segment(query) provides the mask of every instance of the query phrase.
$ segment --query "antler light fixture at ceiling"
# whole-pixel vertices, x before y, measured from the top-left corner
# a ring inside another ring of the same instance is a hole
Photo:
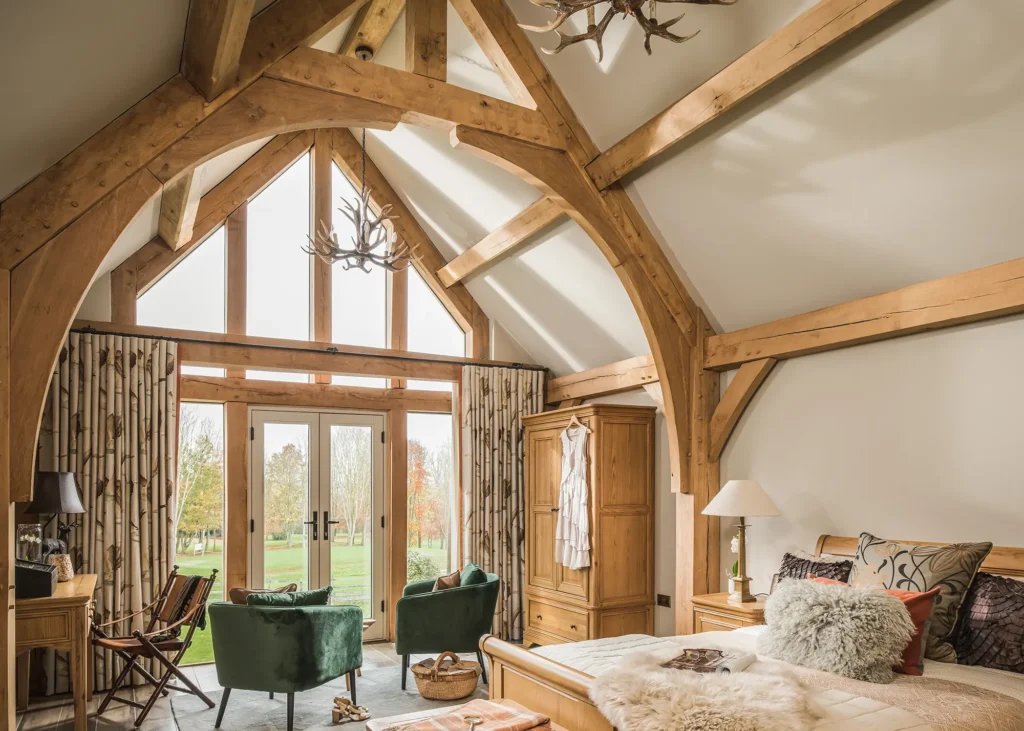
[[[361,191],[357,202],[343,201],[344,207],[338,209],[356,226],[351,248],[343,247],[333,226],[321,220],[314,237],[307,237],[311,246],[302,248],[308,254],[318,256],[329,264],[340,262],[344,270],[355,268],[371,273],[370,264],[392,271],[399,271],[408,267],[412,262],[411,250],[407,244],[397,245],[397,235],[388,223],[398,217],[388,215],[392,208],[390,204],[382,206],[378,215],[374,216],[370,206],[370,191],[366,186],[366,129],[362,133],[362,164]],[[382,252],[376,253],[383,246]]]
[[[684,3],[706,5],[733,5],[737,0],[530,0],[533,4],[556,11],[556,16],[549,24],[542,26],[520,25],[526,30],[538,32],[557,31],[560,43],[553,49],[542,49],[545,53],[556,54],[572,44],[588,40],[594,40],[599,50],[599,63],[603,58],[603,36],[612,19],[618,14],[634,17],[645,33],[644,46],[649,56],[652,52],[650,41],[652,36],[657,36],[679,44],[696,36],[699,30],[683,37],[668,30],[684,16],[680,15],[662,23],[657,22],[657,2],[677,4]],[[577,35],[565,34],[557,30],[568,18],[582,10],[587,10],[588,24],[586,32]],[[595,6],[607,2],[610,6],[600,21],[596,21]],[[647,4],[650,17],[644,14],[643,8]]]

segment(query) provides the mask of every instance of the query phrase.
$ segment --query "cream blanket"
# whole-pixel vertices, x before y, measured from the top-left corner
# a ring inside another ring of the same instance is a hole
[[[766,658],[751,667],[769,671],[773,664],[792,673],[811,691],[813,700],[821,709],[824,717],[812,727],[817,731],[1024,731],[1024,677],[976,668],[968,668],[939,663],[926,663],[924,677],[899,676],[894,684],[879,685],[850,680],[834,675],[776,662]],[[743,652],[754,652],[757,634],[763,627],[731,632],[711,632],[698,635],[662,638],[639,635],[538,648],[536,653],[595,677],[612,669],[628,653],[639,651],[657,653],[688,647],[712,647]]]

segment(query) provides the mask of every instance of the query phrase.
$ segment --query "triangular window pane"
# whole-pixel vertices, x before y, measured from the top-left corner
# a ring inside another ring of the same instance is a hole
[[[412,351],[442,355],[465,356],[466,340],[465,334],[413,267],[408,269],[408,349]],[[449,382],[409,380],[408,388],[447,391],[452,387]]]

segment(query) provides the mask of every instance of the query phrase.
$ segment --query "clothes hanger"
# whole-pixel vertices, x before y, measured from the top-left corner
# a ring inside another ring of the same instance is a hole
[[[575,426],[584,430],[585,432],[590,433],[591,431],[588,427],[583,424],[578,418],[576,414],[573,414],[566,428],[567,430],[575,425]]]

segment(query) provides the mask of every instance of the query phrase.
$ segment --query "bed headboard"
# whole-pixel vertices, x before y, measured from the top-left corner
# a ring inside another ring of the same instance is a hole
[[[986,572],[1003,576],[1024,577],[1024,548],[994,546],[981,568]],[[815,551],[816,555],[827,554],[846,557],[855,557],[859,543],[859,537],[845,537],[826,535],[820,535]],[[948,545],[941,543],[895,539],[902,543],[926,546]]]

